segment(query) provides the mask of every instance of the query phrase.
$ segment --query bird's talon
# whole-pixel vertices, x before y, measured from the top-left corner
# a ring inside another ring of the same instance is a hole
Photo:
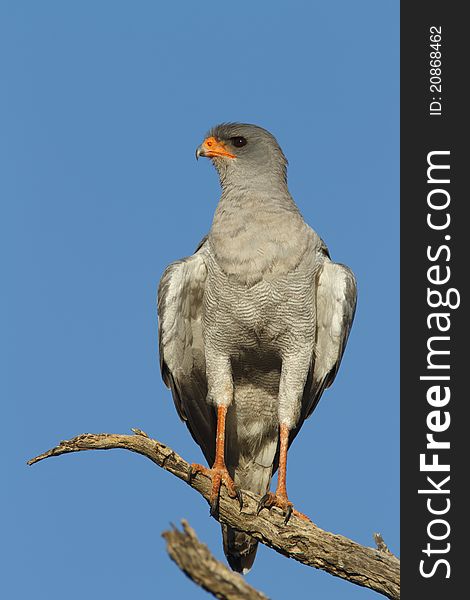
[[[208,474],[209,469],[197,463],[192,463],[189,470],[188,477],[188,483],[191,483],[195,476],[199,473]]]
[[[266,493],[261,499],[258,504],[257,511],[257,515],[259,515],[259,514],[263,508],[270,508],[270,506],[268,504],[271,494],[270,493]]]
[[[257,515],[259,515],[260,511],[264,508],[270,509],[274,506],[281,509],[283,512],[285,517],[284,520],[284,524],[287,524],[290,518],[294,512],[297,514],[297,511],[294,510],[292,503],[288,500],[286,496],[275,494],[268,492],[261,499],[258,505],[257,511]]]
[[[219,504],[219,497],[218,495],[210,501],[210,516],[215,517],[217,516]]]
[[[236,491],[236,496],[239,503],[240,511],[241,512],[243,508],[243,496],[241,490],[237,488]]]
[[[286,525],[288,522],[291,516],[293,511],[293,507],[291,503],[289,503],[286,510],[286,513],[284,521],[284,525]]]
[[[191,465],[190,465],[187,476],[187,483],[191,484],[195,475],[195,470],[193,470],[193,466]]]
[[[226,486],[229,497],[233,498],[237,498],[241,508],[243,504],[241,497],[241,493],[235,485],[225,466],[214,466],[210,469],[201,465],[195,463],[191,465],[189,477],[192,479],[196,473],[202,473],[210,478],[212,483],[212,487],[209,500],[210,510],[210,515],[217,518],[219,503],[220,489],[223,482]]]

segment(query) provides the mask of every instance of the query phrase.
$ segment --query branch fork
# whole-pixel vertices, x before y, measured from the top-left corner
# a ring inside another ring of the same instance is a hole
[[[317,568],[361,586],[367,587],[393,600],[398,600],[400,592],[400,562],[390,551],[379,534],[375,534],[377,549],[363,546],[343,536],[322,530],[310,521],[293,514],[289,522],[285,525],[283,512],[276,508],[258,513],[260,497],[248,491],[243,490],[243,506],[241,510],[238,500],[230,497],[226,487],[222,486],[220,491],[218,520],[234,528],[247,533],[271,548],[310,567]],[[167,446],[151,438],[141,429],[133,429],[133,435],[124,435],[103,433],[97,434],[83,434],[69,440],[61,441],[59,445],[29,460],[27,464],[32,465],[47,458],[68,453],[92,450],[106,450],[118,448],[141,454],[165,470],[176,476],[197,491],[210,503],[212,485],[210,477],[203,472],[193,472],[190,464]]]

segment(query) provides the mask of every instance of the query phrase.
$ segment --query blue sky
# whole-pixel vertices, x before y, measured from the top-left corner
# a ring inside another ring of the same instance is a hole
[[[0,2],[1,113],[0,156],[0,250],[3,284],[0,305],[2,340],[2,465],[2,597],[45,600],[107,597],[204,598],[209,596],[184,577],[166,555],[161,532],[184,516],[219,559],[223,557],[218,523],[209,518],[207,504],[188,487],[139,456],[119,451],[65,456],[28,468],[25,460],[82,431],[126,433],[135,426],[171,446],[189,461],[200,461],[202,455],[174,410],[170,394],[161,382],[157,358],[155,294],[158,281],[167,263],[191,253],[210,225],[219,194],[217,177],[208,160],[196,162],[193,155],[207,128],[221,121],[238,120],[262,125],[275,134],[288,157],[290,189],[308,223],[325,239],[333,258],[350,266],[358,278],[359,298],[356,320],[339,376],[297,438],[289,455],[288,488],[293,503],[323,528],[373,546],[372,533],[379,530],[393,552],[399,545],[399,390],[398,386],[399,134],[399,3],[391,0],[289,2],[60,2]],[[374,598],[374,593],[290,561],[263,547],[247,580],[273,598],[286,598],[307,589],[312,597],[344,600]]]

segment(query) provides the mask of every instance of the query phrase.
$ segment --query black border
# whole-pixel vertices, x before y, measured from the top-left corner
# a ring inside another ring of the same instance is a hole
[[[468,153],[464,143],[465,130],[469,130],[464,105],[469,105],[463,89],[468,69],[468,26],[463,15],[464,3],[428,1],[401,3],[401,313],[401,574],[403,599],[458,598],[465,593],[466,557],[463,546],[466,537],[467,523],[464,512],[468,503],[465,486],[468,467],[464,465],[469,452],[465,442],[470,433],[466,426],[466,406],[470,401],[465,386],[467,344],[466,300],[470,237],[467,233],[465,207],[468,194],[463,185],[470,167],[465,164]],[[431,310],[427,303],[427,270],[432,265],[426,256],[427,246],[437,247],[447,242],[451,251],[450,261],[445,261],[446,251],[437,262],[444,268],[449,264],[451,271],[449,286],[460,291],[460,306],[454,310],[449,309],[451,323],[449,344],[450,354],[442,359],[449,364],[451,398],[447,408],[451,418],[450,428],[440,437],[450,441],[450,450],[440,451],[440,460],[450,462],[450,473],[435,473],[436,482],[450,474],[450,510],[445,516],[450,526],[449,536],[443,542],[435,542],[436,549],[450,543],[449,552],[429,558],[422,552],[428,542],[427,527],[433,516],[428,512],[426,504],[427,496],[417,492],[426,486],[426,474],[419,471],[419,455],[426,451],[426,417],[431,409],[425,397],[429,382],[420,381],[420,376],[426,374],[428,337],[433,333],[427,327],[426,319]],[[427,195],[431,188],[427,181],[427,154],[436,150],[450,150],[450,184],[444,186],[451,195],[449,229],[444,232],[431,230],[426,222],[428,212]],[[430,26],[442,26],[442,115],[429,115],[430,87]],[[439,565],[432,577],[426,578],[419,573],[420,561],[426,558],[425,571],[439,558],[448,559],[450,567],[450,578],[445,564]],[[452,239],[443,241],[446,233]]]

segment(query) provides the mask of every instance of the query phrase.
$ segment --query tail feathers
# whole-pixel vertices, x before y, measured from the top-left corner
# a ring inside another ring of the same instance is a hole
[[[254,562],[258,546],[258,542],[252,537],[242,532],[235,530],[228,526],[222,524],[222,534],[224,551],[230,566],[234,571],[245,574],[250,570]]]
[[[267,444],[254,457],[246,458],[240,455],[238,464],[234,470],[234,482],[242,490],[248,490],[263,496],[269,488],[272,472],[272,466],[277,445],[277,439]],[[250,570],[255,560],[258,544],[254,538],[242,532],[235,530],[228,526],[222,524],[222,531],[224,551],[231,568],[235,571],[245,574]]]

